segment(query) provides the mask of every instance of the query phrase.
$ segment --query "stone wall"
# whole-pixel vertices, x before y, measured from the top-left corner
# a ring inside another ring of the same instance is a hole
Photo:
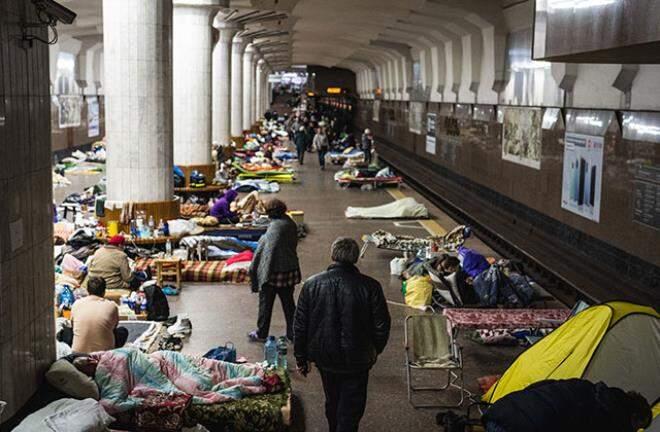
[[[0,399],[9,403],[0,421],[6,420],[18,410],[36,390],[47,367],[55,358],[53,305],[52,192],[51,177],[50,111],[48,46],[36,40],[31,48],[23,45],[19,23],[23,20],[35,22],[33,3],[22,0],[0,0],[0,270]],[[47,38],[46,31],[41,31],[40,37]]]

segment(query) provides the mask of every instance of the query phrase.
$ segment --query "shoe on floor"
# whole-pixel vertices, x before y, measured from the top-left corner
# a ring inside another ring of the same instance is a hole
[[[248,339],[252,342],[258,342],[262,343],[266,341],[266,338],[259,337],[258,333],[256,330],[249,333],[248,334]]]
[[[189,335],[192,331],[192,326],[190,321],[188,317],[183,314],[177,316],[177,321],[171,326],[167,330],[170,335],[180,334],[183,335]]]

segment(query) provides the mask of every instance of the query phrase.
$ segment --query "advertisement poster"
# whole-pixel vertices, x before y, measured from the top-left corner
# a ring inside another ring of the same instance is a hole
[[[542,110],[537,108],[524,108],[506,107],[504,111],[503,123],[502,146],[502,159],[540,170],[541,156]]]
[[[88,105],[88,137],[96,137],[100,135],[99,105],[97,97],[90,97],[87,99]]]
[[[604,138],[600,137],[567,132],[565,136],[564,158],[563,163],[562,208],[596,222],[599,222],[601,192],[601,186],[603,163]]]
[[[381,101],[379,100],[374,100],[373,103],[373,109],[372,120],[378,122],[379,120],[380,109]]]
[[[81,123],[81,108],[82,100],[81,96],[73,95],[69,95],[65,96],[58,96],[59,117],[59,128],[78,127]]]
[[[427,125],[426,148],[426,152],[435,155],[436,153],[436,122],[437,114],[434,112],[428,112],[427,115]]]
[[[410,102],[409,117],[409,131],[418,134],[422,134],[423,119],[424,109],[424,102]]]

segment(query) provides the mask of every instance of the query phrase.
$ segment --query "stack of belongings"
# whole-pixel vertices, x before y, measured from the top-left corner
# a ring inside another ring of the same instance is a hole
[[[196,218],[202,218],[206,217],[209,213],[210,208],[206,201],[198,195],[190,195],[187,200],[180,205],[180,214],[181,218],[187,219]]]
[[[431,306],[435,309],[450,307],[522,308],[530,306],[540,295],[534,283],[525,273],[520,263],[507,260],[489,260],[478,252],[463,245],[464,241],[470,234],[470,228],[463,226],[458,226],[445,236],[432,239],[435,248],[444,252],[427,257],[418,255],[408,259],[396,259],[391,263],[392,273],[400,276],[404,281],[404,295],[409,306],[425,308]]]
[[[238,192],[247,193],[255,191],[261,193],[276,193],[280,191],[280,187],[279,183],[275,182],[270,182],[266,180],[258,179],[250,179],[246,180],[237,180],[231,188]]]
[[[358,149],[354,147],[349,147],[342,150],[334,150],[329,152],[328,156],[331,162],[336,165],[340,165],[345,164],[345,167],[357,167],[364,164],[365,159],[365,155],[363,151]]]
[[[391,250],[403,252],[411,252],[416,254],[420,251],[425,250],[430,248],[433,242],[430,238],[420,238],[404,235],[395,235],[383,230],[378,230],[369,235],[365,235],[362,239],[366,242],[372,243],[381,249]]]
[[[403,180],[400,176],[396,176],[391,169],[387,167],[382,169],[370,167],[368,168],[353,168],[341,170],[336,173],[334,177],[336,182],[341,185],[349,186],[352,185],[370,185],[374,186],[391,185],[397,185],[401,184]]]
[[[428,218],[428,209],[422,204],[418,202],[412,197],[407,197],[384,205],[372,207],[348,207],[345,212],[346,218],[375,219],[421,219]]]
[[[86,160],[91,162],[104,163],[106,162],[106,156],[107,158],[106,149],[106,145],[104,141],[98,141],[92,144],[92,149],[86,153]]]

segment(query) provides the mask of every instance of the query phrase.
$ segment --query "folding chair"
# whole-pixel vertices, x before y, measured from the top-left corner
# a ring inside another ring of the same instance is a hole
[[[408,391],[408,400],[414,408],[459,408],[463,403],[466,392],[464,388],[462,355],[461,349],[448,331],[446,317],[439,314],[424,314],[406,316],[404,329],[406,364],[406,371]],[[460,398],[457,404],[452,405],[426,404],[416,404],[413,400],[414,392],[446,391],[449,387],[460,388]],[[442,386],[412,386],[412,371],[443,371],[447,373],[447,382]]]

